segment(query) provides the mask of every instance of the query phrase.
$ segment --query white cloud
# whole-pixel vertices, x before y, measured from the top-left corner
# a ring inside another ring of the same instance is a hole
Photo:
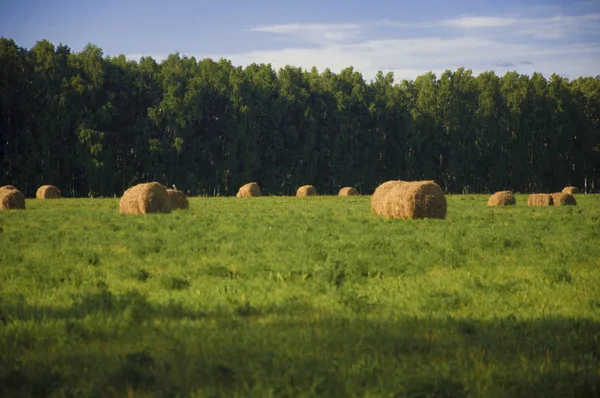
[[[351,44],[333,44],[314,49],[310,48],[290,48],[279,50],[252,52],[224,55],[235,64],[244,66],[253,62],[262,63],[271,63],[276,70],[287,65],[297,66],[309,70],[315,65],[320,72],[328,68],[337,73],[342,69],[351,66],[362,73],[366,80],[372,79],[380,69],[385,72],[393,71],[397,79],[412,79],[429,71],[433,71],[438,75],[446,69],[454,70],[462,66],[476,73],[486,70],[496,70],[502,74],[507,70],[507,66],[497,65],[499,60],[516,65],[508,70],[515,70],[530,74],[534,71],[539,71],[548,76],[552,73],[565,73],[571,75],[594,75],[600,71],[595,65],[600,65],[600,48],[581,44],[568,44],[549,46],[543,46],[533,43],[512,44],[473,36],[463,36],[452,38],[430,37],[411,39],[372,40]],[[525,58],[527,63],[519,63]]]
[[[433,25],[466,30],[473,30],[478,29],[480,34],[485,30],[490,30],[497,34],[500,33],[515,36],[531,36],[538,39],[555,39],[566,38],[577,34],[600,35],[600,13],[590,13],[592,14],[574,15],[566,15],[558,14],[551,16],[533,18],[529,17],[518,18],[513,16],[494,17],[486,16],[464,16],[440,21]]]
[[[493,70],[502,75],[508,70],[515,70],[520,73],[530,74],[537,71],[548,77],[554,72],[574,78],[581,76],[595,76],[600,73],[600,46],[597,40],[589,40],[595,34],[600,34],[600,12],[575,16],[547,16],[532,18],[509,16],[466,16],[430,22],[407,23],[389,20],[376,22],[337,24],[292,24],[261,26],[249,29],[253,32],[296,39],[304,44],[298,48],[286,47],[273,50],[259,50],[237,53],[195,55],[198,59],[209,57],[214,59],[227,58],[235,65],[246,66],[252,63],[270,63],[276,70],[287,65],[299,67],[309,70],[314,66],[321,72],[327,68],[336,73],[350,66],[361,72],[366,80],[372,80],[379,71],[394,72],[396,79],[413,79],[431,70],[439,76],[446,69],[455,70],[459,67],[471,68],[474,74],[487,70]],[[373,36],[372,28],[381,26],[397,28],[385,38]]]
[[[249,29],[250,32],[257,32],[268,33],[302,39],[312,42],[320,44],[324,42],[341,42],[355,37],[359,35],[362,29],[362,25],[350,23],[342,24],[317,24],[305,23],[303,24],[298,23],[294,24],[286,24],[265,26],[261,26]]]
[[[464,16],[459,18],[453,19],[443,20],[440,25],[446,26],[469,29],[476,28],[499,27],[504,27],[509,26],[514,24],[517,20],[513,18],[494,17],[478,16]]]
[[[600,13],[573,16],[565,16],[561,15],[544,18],[533,18],[521,19],[511,34],[516,35],[528,35],[538,39],[558,39],[571,37],[577,34],[584,34],[590,36],[600,34]]]

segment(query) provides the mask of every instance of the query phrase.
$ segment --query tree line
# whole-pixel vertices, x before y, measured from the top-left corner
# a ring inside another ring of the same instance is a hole
[[[127,187],[140,182],[157,181],[195,195],[234,195],[242,184],[255,180],[267,195],[293,194],[299,185],[314,184],[320,194],[335,194],[342,186],[353,186],[364,194],[370,194],[378,184],[391,179],[437,181],[447,193],[487,193],[508,188],[516,192],[551,192],[572,184],[593,193],[600,188],[600,76],[570,79],[554,74],[547,78],[536,72],[529,76],[510,71],[501,77],[490,71],[473,76],[471,69],[446,70],[440,77],[430,72],[411,80],[394,81],[394,74],[381,72],[369,83],[352,66],[336,73],[287,66],[276,71],[270,65],[252,64],[244,68],[225,60],[201,59],[173,54],[160,63],[148,56],[134,62],[123,56],[105,56],[100,48],[89,43],[81,52],[40,39],[30,50],[19,46],[12,39],[0,37],[0,185],[13,184],[30,197],[41,184],[58,185],[65,196],[120,196]]]

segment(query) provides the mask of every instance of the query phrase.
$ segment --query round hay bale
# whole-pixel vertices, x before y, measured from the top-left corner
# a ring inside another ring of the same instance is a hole
[[[61,195],[61,193],[59,189],[55,186],[51,185],[41,185],[43,186],[39,187],[36,193],[36,199],[60,199]]]
[[[237,198],[251,197],[255,197],[262,196],[262,193],[259,186],[256,182],[250,182],[240,187],[236,195]]]
[[[188,200],[183,192],[175,189],[166,189],[169,196],[172,210],[179,209],[189,209],[189,204]]]
[[[528,206],[552,206],[553,204],[553,200],[552,195],[548,194],[530,194],[528,198]]]
[[[572,194],[579,194],[582,192],[576,187],[572,186],[568,186],[564,188],[563,187],[562,193],[574,195]]]
[[[447,205],[446,199],[440,186],[433,181],[398,181],[387,185],[381,190],[383,193],[374,194],[376,201],[376,207],[381,215],[395,219],[416,219],[429,218],[446,219]]]
[[[157,182],[139,184],[128,189],[124,193],[119,204],[120,210],[120,214],[136,214],[159,213],[170,213],[172,209],[170,197],[165,187]]]
[[[554,206],[569,205],[577,205],[577,203],[575,198],[572,194],[560,192],[559,193],[555,193],[551,194],[553,201]]]
[[[22,192],[15,187],[11,185],[0,187],[0,210],[25,210],[25,197]]]
[[[317,192],[315,187],[311,185],[305,185],[298,188],[296,194],[297,197],[316,196]]]
[[[512,191],[500,191],[495,193],[489,198],[488,202],[488,206],[499,206],[512,205],[516,205],[516,199]]]
[[[344,197],[351,196],[358,196],[359,194],[357,190],[355,188],[351,187],[345,187],[339,190],[338,196]]]
[[[387,194],[393,187],[403,183],[405,181],[397,180],[390,180],[379,185],[375,190],[371,198],[371,209],[374,213],[378,215],[382,215],[386,212],[385,207],[386,203],[385,198]]]

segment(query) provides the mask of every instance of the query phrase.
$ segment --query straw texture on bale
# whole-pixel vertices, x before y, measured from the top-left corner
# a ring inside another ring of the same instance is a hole
[[[371,209],[375,214],[380,215],[384,215],[386,203],[385,198],[388,192],[394,187],[402,183],[404,181],[396,180],[390,180],[379,185],[375,190],[371,198]]]
[[[572,194],[560,192],[558,193],[553,193],[552,196],[554,206],[569,205],[577,205],[577,203],[575,198]]]
[[[376,214],[395,219],[416,219],[429,218],[446,219],[447,205],[446,199],[439,185],[432,181],[388,181],[377,188],[372,197],[371,207]]]
[[[488,202],[488,206],[499,206],[512,205],[516,205],[516,199],[512,191],[500,191],[495,193],[489,198]]]
[[[553,204],[553,200],[552,195],[548,194],[530,194],[528,198],[528,206],[552,206]]]
[[[121,214],[136,214],[159,213],[170,213],[172,209],[169,195],[166,188],[162,185],[156,182],[138,184],[128,189],[124,193],[119,204]]]
[[[172,210],[179,209],[189,209],[189,204],[188,200],[183,192],[175,189],[166,189],[169,196]]]
[[[573,195],[574,194],[578,194],[582,192],[576,187],[572,186],[568,186],[564,188],[563,187],[562,193],[569,194]]]
[[[0,187],[0,210],[25,210],[25,198],[22,192],[15,187],[10,185]]]
[[[36,199],[60,199],[61,195],[61,193],[59,189],[55,186],[51,185],[41,185],[43,186],[39,187],[36,193]]]
[[[250,182],[240,187],[236,195],[236,197],[240,198],[247,197],[253,197],[262,196],[262,193],[259,186],[256,182]]]
[[[339,190],[338,196],[346,197],[349,196],[358,196],[359,194],[357,190],[355,188],[351,187],[345,187]]]
[[[306,185],[302,186],[297,189],[296,196],[301,197],[312,196],[316,196],[317,192],[315,187],[311,185]]]

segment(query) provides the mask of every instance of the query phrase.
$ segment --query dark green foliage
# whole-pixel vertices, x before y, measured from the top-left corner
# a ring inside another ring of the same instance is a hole
[[[145,269],[141,268],[133,270],[132,269],[131,275],[133,278],[141,282],[145,282],[151,277],[151,273]]]
[[[531,77],[510,72],[500,77],[489,71],[474,77],[471,70],[446,71],[440,76],[430,73],[394,85],[394,75],[380,73],[369,83],[350,66],[336,74],[327,69],[321,73],[288,66],[276,72],[270,65],[252,64],[243,69],[226,60],[197,59],[173,54],[160,64],[146,56],[138,62],[104,55],[101,49],[91,44],[79,52],[41,40],[28,50],[20,47],[12,40],[0,37],[0,185],[14,184],[30,198],[41,184],[50,183],[59,187],[65,197],[120,196],[126,188],[139,182],[157,180],[168,186],[174,184],[189,195],[234,195],[242,184],[256,180],[265,194],[293,194],[300,185],[315,184],[320,194],[336,194],[342,186],[352,186],[369,195],[381,182],[392,179],[435,179],[447,193],[486,193],[507,189],[517,192],[558,191],[570,184],[596,192],[600,185],[600,78],[586,76],[572,81],[554,74],[548,77],[535,73]]]

